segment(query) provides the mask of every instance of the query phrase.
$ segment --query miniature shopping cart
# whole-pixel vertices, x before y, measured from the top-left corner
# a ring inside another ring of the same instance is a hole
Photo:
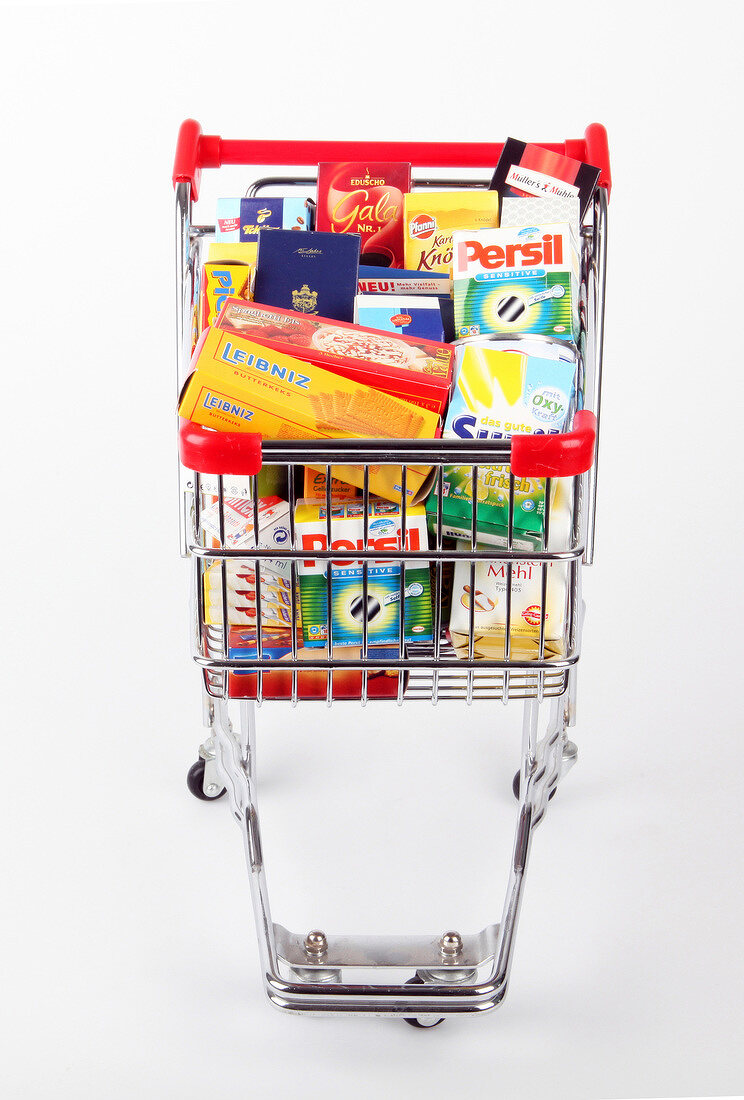
[[[516,436],[510,440],[264,440],[250,433],[219,433],[184,420],[179,424],[182,553],[193,563],[194,656],[203,676],[204,722],[210,731],[188,776],[192,793],[209,800],[226,792],[245,843],[265,987],[273,1004],[292,1011],[398,1016],[417,1026],[432,1026],[449,1014],[481,1012],[498,1006],[505,996],[532,833],[578,752],[566,733],[575,721],[576,683],[583,613],[581,572],[594,553],[597,437],[601,388],[607,206],[610,184],[607,138],[603,127],[593,123],[581,140],[546,146],[602,169],[599,184],[582,223],[577,410],[570,431],[560,435]],[[265,699],[284,699],[291,705],[310,697],[330,705],[343,698],[378,705],[458,700],[467,705],[522,702],[524,710],[521,762],[513,785],[520,804],[506,896],[501,921],[471,934],[452,930],[415,936],[346,936],[316,930],[293,932],[272,920],[263,860],[256,791],[256,711]],[[492,171],[502,146],[457,144],[231,141],[207,135],[190,119],[180,127],[174,171],[177,241],[177,356],[179,391],[188,373],[203,244],[215,228],[192,222],[192,203],[198,199],[202,169],[229,165],[262,165],[274,172],[290,165],[296,173],[321,161],[406,160],[430,170]],[[397,549],[384,554],[399,566],[398,646],[381,656],[371,644],[365,615],[358,651],[333,646],[333,573],[331,476],[335,467],[352,465],[360,471],[364,540],[354,557],[362,563],[365,606],[370,563],[380,555],[369,547],[370,472],[389,465],[400,475],[401,534]],[[297,622],[298,566],[304,552],[295,548],[296,475],[306,465],[325,472],[327,549],[312,551],[325,565],[327,647],[302,651]],[[474,491],[470,538],[454,544],[443,536],[443,470],[452,465],[470,468],[473,487],[482,468],[499,465],[509,474],[508,523],[503,546],[484,546],[477,538],[478,498]],[[484,660],[477,651],[473,600],[465,644],[455,653],[444,609],[452,563],[468,569],[473,593],[477,568],[485,561],[506,574],[506,624],[502,653]],[[229,548],[225,503],[240,495],[253,510],[253,532],[259,532],[260,477],[275,468],[287,486],[289,536],[286,549]],[[291,648],[280,662],[272,658],[260,611],[265,562],[279,557],[287,564],[290,581]],[[513,647],[510,627],[512,574],[527,560],[541,572],[534,652],[527,655]],[[407,471],[412,465],[430,467],[438,503],[429,548],[413,549],[407,544]],[[430,643],[405,639],[406,567],[418,562],[430,563],[434,626]],[[515,478],[545,478],[545,508],[540,547],[523,548],[514,523]],[[235,568],[251,573],[257,609],[252,649],[237,651],[230,643],[229,612],[230,588]],[[550,569],[563,577],[563,620],[558,644],[546,642],[546,603]],[[569,531],[558,548],[551,536],[551,485],[557,477],[567,489],[570,511]],[[296,193],[315,184],[308,173],[260,177],[249,192]],[[487,178],[434,179],[422,172],[413,178],[416,188],[487,187]],[[207,573],[212,596],[211,613],[204,594]]]

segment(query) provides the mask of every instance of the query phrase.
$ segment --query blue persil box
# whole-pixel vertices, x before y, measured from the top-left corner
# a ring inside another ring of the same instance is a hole
[[[356,296],[356,323],[366,327],[409,337],[416,337],[441,342],[445,341],[443,321],[438,297],[408,297],[393,295],[361,294]]]
[[[215,231],[215,239],[224,243],[257,242],[259,229],[266,228],[306,230],[312,228],[309,223],[311,207],[307,207],[305,199],[298,197],[277,198],[218,198]]]

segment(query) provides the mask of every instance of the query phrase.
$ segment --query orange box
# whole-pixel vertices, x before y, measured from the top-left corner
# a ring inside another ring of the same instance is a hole
[[[308,499],[326,500],[326,473],[307,466],[304,469],[304,482],[303,497]],[[332,477],[331,482],[331,499],[338,502],[357,499],[358,492],[356,487]]]
[[[222,330],[209,328],[201,335],[192,359],[192,372],[183,389],[178,413],[201,425],[221,431],[258,432],[267,439],[342,438],[439,438],[440,422],[437,414],[316,366]],[[401,500],[400,467],[370,467],[370,492],[395,501]],[[426,466],[408,466],[406,497],[415,497],[424,484],[430,468]],[[363,467],[334,467],[331,475],[360,488],[363,484]]]
[[[251,301],[226,301],[215,324],[246,339],[258,341],[274,351],[288,354],[442,415],[448,402],[454,367],[454,349],[452,345],[424,338],[410,337],[314,315],[308,315]]]

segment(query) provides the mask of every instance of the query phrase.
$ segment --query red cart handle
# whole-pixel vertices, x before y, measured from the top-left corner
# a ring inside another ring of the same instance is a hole
[[[257,474],[262,469],[262,437],[259,433],[219,432],[206,428],[191,421],[181,418],[179,428],[179,453],[182,464],[189,469],[207,474],[240,476]]]
[[[322,141],[230,140],[203,134],[199,122],[187,118],[180,127],[173,170],[173,183],[190,182],[193,201],[198,199],[202,168],[218,168],[224,165],[315,165],[323,161],[333,162],[363,160],[392,161],[410,161],[418,166],[443,167],[494,168],[503,150],[503,143],[461,143]],[[611,180],[607,134],[602,124],[594,123],[587,128],[583,139],[567,140],[563,143],[538,143],[544,148],[590,164],[600,169],[599,185],[606,188],[609,196]]]
[[[576,412],[573,430],[568,433],[553,435],[515,435],[511,442],[511,471],[517,477],[550,477],[573,476],[584,472],[591,467],[594,456],[597,423],[595,415],[588,411]],[[189,469],[209,474],[240,475],[258,474],[262,466],[262,437],[259,433],[218,432],[182,418],[179,429],[179,451],[182,464]]]
[[[597,423],[595,414],[587,410],[576,412],[572,432],[554,435],[516,435],[512,437],[511,470],[514,475],[520,477],[558,477],[578,475],[588,470],[593,462],[595,450]]]

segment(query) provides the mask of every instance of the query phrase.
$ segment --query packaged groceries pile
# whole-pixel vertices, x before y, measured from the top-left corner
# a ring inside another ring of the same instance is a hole
[[[489,184],[444,191],[412,186],[410,163],[319,164],[317,193],[280,198],[220,198],[216,206],[214,238],[204,241],[191,370],[180,396],[179,415],[216,432],[259,432],[266,440],[411,439],[507,439],[516,434],[541,435],[567,432],[582,401],[578,363],[581,226],[600,171],[559,153],[508,139]],[[434,615],[435,590],[426,558],[385,558],[438,545],[464,551],[511,547],[524,553],[567,549],[572,528],[571,482],[511,476],[509,466],[445,466],[440,479],[429,465],[377,466],[369,457],[367,516],[364,466],[333,466],[328,488],[325,467],[308,463],[290,494],[287,470],[274,470],[271,483],[261,475],[257,509],[246,488],[224,497],[221,517],[214,492],[199,503],[203,545],[231,550],[288,548],[293,528],[296,548],[307,552],[293,570],[286,560],[207,562],[202,577],[203,624],[228,628],[230,657],[257,657],[259,642],[265,659],[331,655],[399,656],[401,644],[432,641],[437,620],[459,657],[535,659],[565,653],[566,564],[550,561],[544,593],[540,561],[513,562],[510,587],[505,560],[458,561],[450,571],[448,606]],[[369,675],[370,695],[387,693],[384,676]],[[363,567],[354,550],[378,550],[381,556]],[[330,545],[347,556],[331,563],[313,553],[328,551]],[[306,681],[325,693],[325,674],[308,672]],[[264,690],[274,676],[278,696],[287,684],[272,671],[264,673]],[[361,672],[348,672],[346,689],[354,695]],[[255,692],[256,673],[235,673],[245,678],[247,694]],[[297,500],[291,524],[288,499]],[[504,639],[509,606],[510,639]]]

